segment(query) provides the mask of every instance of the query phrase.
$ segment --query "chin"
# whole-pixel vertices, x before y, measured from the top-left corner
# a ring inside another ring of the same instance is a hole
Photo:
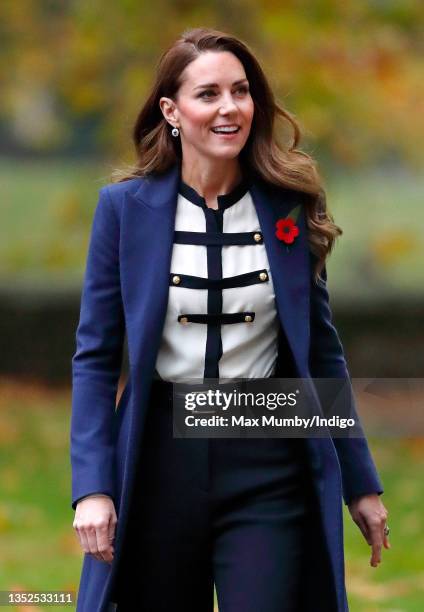
[[[229,148],[225,151],[213,151],[207,153],[208,156],[215,159],[232,159],[237,158],[240,153],[242,148],[238,147],[236,148]]]

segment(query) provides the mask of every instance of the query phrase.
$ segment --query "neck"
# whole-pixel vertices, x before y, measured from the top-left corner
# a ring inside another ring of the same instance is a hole
[[[198,194],[205,198],[208,201],[215,202],[218,195],[229,193],[240,183],[243,178],[243,173],[240,165],[237,159],[233,160],[223,160],[218,163],[201,164],[186,164],[183,159],[181,170],[181,177],[183,181],[196,190]]]

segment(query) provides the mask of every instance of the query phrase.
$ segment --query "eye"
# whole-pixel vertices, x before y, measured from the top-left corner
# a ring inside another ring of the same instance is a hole
[[[200,93],[198,97],[203,98],[209,98],[211,94],[211,96],[215,95],[215,91],[210,89],[208,90],[204,90],[204,91]],[[247,93],[249,92],[249,87],[246,85],[244,85],[239,87],[236,91],[238,92]]]
[[[200,93],[199,97],[204,97],[204,94],[209,94],[209,93],[213,95],[214,93],[214,91],[209,89],[210,90],[206,90]]]

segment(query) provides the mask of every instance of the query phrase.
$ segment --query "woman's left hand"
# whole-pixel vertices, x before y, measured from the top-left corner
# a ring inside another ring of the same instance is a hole
[[[373,493],[358,497],[352,500],[348,507],[353,520],[357,524],[364,536],[367,542],[372,548],[372,553],[369,564],[373,567],[377,567],[381,560],[381,552],[383,544],[386,549],[391,548],[387,535],[384,534],[388,512],[377,493]]]

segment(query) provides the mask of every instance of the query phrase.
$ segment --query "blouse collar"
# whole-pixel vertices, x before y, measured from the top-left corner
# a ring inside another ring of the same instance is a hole
[[[239,201],[247,192],[249,188],[249,183],[246,176],[243,176],[241,180],[230,192],[223,194],[217,196],[218,210],[225,209]],[[199,194],[195,189],[183,181],[180,176],[179,193],[191,202],[203,208],[208,208],[211,210],[216,210],[207,206],[205,198]]]

